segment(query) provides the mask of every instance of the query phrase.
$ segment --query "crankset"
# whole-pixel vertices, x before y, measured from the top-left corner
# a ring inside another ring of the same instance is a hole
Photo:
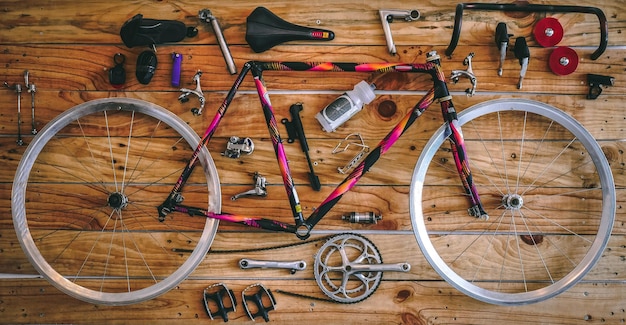
[[[409,272],[411,266],[407,263],[387,264],[382,264],[382,258],[376,246],[366,238],[357,234],[347,233],[331,237],[319,250],[315,257],[314,268],[314,273],[317,284],[324,293],[334,301],[342,303],[355,303],[365,299],[375,292],[381,282],[383,271]]]

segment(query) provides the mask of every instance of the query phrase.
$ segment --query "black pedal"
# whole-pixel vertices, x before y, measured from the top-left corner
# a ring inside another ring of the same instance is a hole
[[[205,309],[209,317],[213,320],[215,315],[223,318],[224,322],[228,322],[228,313],[236,311],[236,302],[233,291],[227,288],[225,284],[221,283],[217,283],[206,288],[203,294],[203,298]],[[212,303],[217,306],[217,310],[213,311],[211,309],[210,303]]]
[[[242,293],[243,305],[247,313],[251,320],[253,320],[257,317],[261,316],[267,322],[269,322],[269,317],[268,313],[273,310],[275,310],[276,303],[273,295],[270,290],[266,288],[261,284],[254,284],[247,287]],[[248,305],[248,301],[254,303],[254,307],[256,308],[256,312],[252,313],[252,312]],[[247,292],[255,289],[253,288],[259,288],[256,292],[248,295],[246,295]],[[264,300],[270,304],[265,305]]]

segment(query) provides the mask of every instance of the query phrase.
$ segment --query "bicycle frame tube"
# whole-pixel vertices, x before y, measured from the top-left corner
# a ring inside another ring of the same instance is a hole
[[[422,64],[392,63],[370,63],[366,64],[352,63],[316,62],[267,62],[251,61],[246,63],[205,133],[193,155],[174,188],[166,200],[159,208],[159,214],[166,214],[171,211],[183,212],[192,215],[197,215],[269,230],[294,233],[301,239],[308,238],[312,229],[341,198],[345,193],[355,186],[361,178],[435,100],[440,100],[445,122],[453,125],[456,115],[440,64],[439,58],[435,57]],[[278,128],[270,98],[263,80],[263,71],[324,71],[347,72],[400,72],[429,73],[433,78],[434,86],[426,94],[367,156],[335,189],[307,219],[303,217],[302,210]],[[295,225],[255,216],[243,216],[226,213],[213,213],[202,209],[178,204],[179,193],[194,167],[201,148],[208,143],[226,112],[246,74],[251,71],[252,73],[270,135],[294,218]],[[458,166],[468,166],[462,135],[456,128],[451,127],[454,139],[453,152]],[[473,207],[479,200],[478,195],[472,183],[471,174],[461,174],[468,168],[460,168],[459,173],[467,192],[471,194]]]

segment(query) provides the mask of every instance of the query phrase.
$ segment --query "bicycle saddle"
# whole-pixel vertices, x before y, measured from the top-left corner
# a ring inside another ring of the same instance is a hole
[[[246,36],[246,40],[254,52],[260,53],[284,42],[300,40],[313,40],[328,41],[334,39],[334,34],[332,31],[307,27],[293,24],[282,19],[264,7],[258,7],[247,17]]]
[[[186,27],[184,23],[173,20],[166,20],[144,19],[142,14],[138,14],[125,22],[121,28],[120,35],[125,45],[130,48],[136,46],[145,45],[149,46],[158,44],[182,41],[186,36],[193,37],[197,32],[196,27]]]

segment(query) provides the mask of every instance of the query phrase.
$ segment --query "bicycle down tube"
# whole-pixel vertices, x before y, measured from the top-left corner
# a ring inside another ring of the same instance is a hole
[[[482,206],[478,193],[472,179],[461,131],[456,122],[456,111],[446,84],[445,75],[440,64],[439,56],[433,52],[428,55],[426,63],[413,64],[401,63],[343,63],[325,62],[321,63],[307,62],[268,62],[250,61],[245,64],[209,126],[170,194],[158,208],[159,220],[163,221],[168,213],[175,211],[186,213],[192,216],[202,216],[268,230],[294,233],[299,239],[307,239],[312,229],[341,198],[348,191],[355,186],[360,179],[436,99],[440,102],[443,118],[448,128],[448,134],[456,167],[471,205],[468,211],[471,216],[484,218],[488,217]],[[271,102],[263,80],[263,71],[324,71],[347,72],[396,72],[429,73],[433,79],[433,86],[404,117],[349,175],[339,184],[308,218],[304,218],[298,195],[295,187]],[[208,144],[248,72],[252,73],[261,104],[293,215],[295,224],[290,224],[262,217],[236,215],[222,212],[214,213],[201,208],[182,205],[182,190],[187,179],[193,170],[202,147]]]

